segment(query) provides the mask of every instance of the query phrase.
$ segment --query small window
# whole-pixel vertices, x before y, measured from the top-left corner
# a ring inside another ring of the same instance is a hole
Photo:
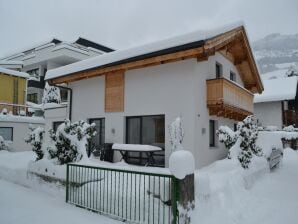
[[[95,123],[96,126],[95,127],[96,132],[95,136],[92,137],[91,142],[91,148],[94,148],[99,149],[101,145],[105,143],[105,118],[95,118],[93,119],[89,119],[89,122],[90,124]]]
[[[209,145],[210,147],[214,147],[216,146],[215,142],[216,136],[216,121],[214,120],[209,120]]]
[[[34,103],[38,104],[36,103],[38,103],[37,97],[37,93],[30,93],[32,94],[27,94],[27,101]]]
[[[234,123],[234,130],[236,133],[237,129],[237,123]]]
[[[56,132],[59,126],[59,125],[63,123],[63,121],[55,121],[57,122],[53,122],[53,128],[54,132]]]
[[[68,98],[68,90],[66,89],[62,89],[61,87],[60,91],[60,95],[62,103],[63,102],[67,102]]]
[[[234,72],[230,71],[230,80],[236,82],[236,74]]]
[[[216,77],[217,79],[222,77],[223,73],[222,69],[222,65],[220,63],[216,62]]]
[[[2,136],[4,140],[9,141],[13,141],[13,128],[11,127],[0,127],[0,136]]]

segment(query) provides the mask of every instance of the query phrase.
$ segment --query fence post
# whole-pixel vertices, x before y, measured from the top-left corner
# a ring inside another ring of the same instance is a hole
[[[177,223],[177,221],[182,224],[189,224],[191,221],[190,215],[190,211],[194,209],[195,205],[195,193],[194,178],[194,174],[190,174],[190,175],[185,176],[185,178],[180,180],[181,179],[174,178],[173,192],[173,201],[174,201],[173,205],[174,223]],[[177,219],[178,216],[178,221]]]
[[[69,187],[69,164],[67,164],[66,169],[66,204],[68,201]]]

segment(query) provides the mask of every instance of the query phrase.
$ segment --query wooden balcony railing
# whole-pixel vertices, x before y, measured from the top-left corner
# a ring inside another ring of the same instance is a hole
[[[247,116],[253,113],[253,94],[249,91],[242,87],[236,83],[226,79],[221,78],[217,79],[207,80],[207,106],[209,110],[209,114],[212,115],[238,120],[242,120]]]

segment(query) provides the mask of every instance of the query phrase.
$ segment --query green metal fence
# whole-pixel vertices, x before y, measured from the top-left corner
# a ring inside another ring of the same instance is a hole
[[[66,195],[66,202],[71,204],[107,215],[117,219],[131,223],[177,223],[178,215],[177,202],[179,189],[179,182],[171,175],[133,171],[127,170],[88,166],[73,164],[67,164]]]

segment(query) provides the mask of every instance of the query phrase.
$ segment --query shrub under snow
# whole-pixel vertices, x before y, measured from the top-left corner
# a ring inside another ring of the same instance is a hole
[[[5,141],[1,135],[0,136],[0,151],[3,150],[8,150],[9,146],[8,145]]]
[[[43,104],[51,103],[55,103],[60,104],[61,102],[60,89],[58,87],[52,86],[50,86],[47,82],[44,89],[44,91],[42,101]]]
[[[170,136],[170,142],[172,145],[172,149],[173,151],[170,156],[169,161],[169,167],[171,172],[176,178],[181,179],[186,178],[184,177],[188,175],[194,173],[195,167],[194,158],[191,152],[184,149],[182,145],[184,134],[184,130],[183,130],[181,117],[177,117],[173,123],[169,126]]]
[[[59,165],[65,164],[71,162],[77,162],[81,160],[87,158],[87,152],[88,142],[90,138],[96,134],[95,127],[95,123],[89,124],[84,121],[80,121],[72,123],[68,120],[64,120],[66,121],[60,125],[57,130],[55,134],[53,130],[50,130],[50,137],[52,141],[52,145],[48,147],[49,154],[52,159],[56,158]]]
[[[32,145],[32,151],[35,152],[36,156],[37,156],[36,161],[41,159],[44,157],[44,153],[42,149],[43,140],[44,138],[44,134],[45,132],[43,128],[39,127],[35,128],[31,127],[28,128],[31,130],[27,139],[25,139],[25,142]]]
[[[219,141],[222,143],[224,143],[225,147],[229,150],[235,143],[237,141],[238,135],[237,133],[233,131],[227,126],[221,126],[216,133],[219,138]]]

